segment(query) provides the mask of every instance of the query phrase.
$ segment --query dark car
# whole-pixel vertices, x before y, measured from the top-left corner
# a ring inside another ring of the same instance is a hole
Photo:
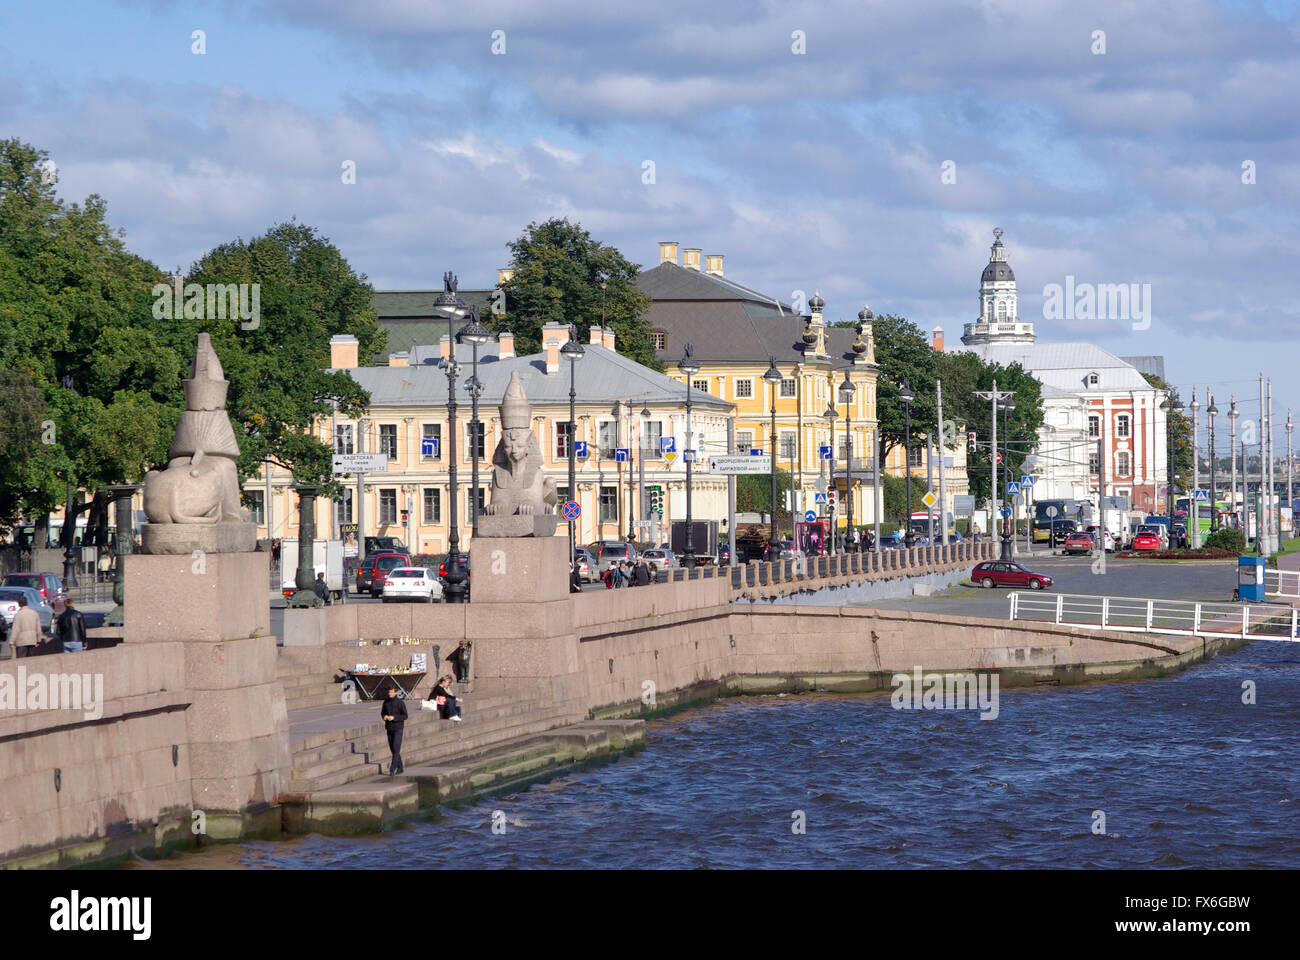
[[[369,592],[375,598],[382,596],[383,582],[388,572],[399,567],[409,566],[412,560],[407,553],[377,553],[366,557],[357,569],[357,593]]]
[[[991,588],[995,586],[1028,587],[1035,590],[1051,586],[1053,581],[1051,577],[1033,572],[1022,565],[1013,561],[987,561],[976,565],[971,574],[971,581],[985,588]]]
[[[1056,520],[1052,522],[1051,542],[1053,546],[1063,546],[1069,536],[1077,532],[1077,524],[1072,520]]]
[[[1091,534],[1076,531],[1068,536],[1064,542],[1062,552],[1066,554],[1089,554],[1095,549],[1096,543]]]
[[[35,590],[50,603],[63,589],[63,583],[60,577],[51,573],[12,573],[5,576],[0,586],[7,587],[26,587]]]
[[[770,561],[791,559],[795,559],[798,555],[796,543],[792,540],[777,540],[769,545],[765,559]]]
[[[403,543],[400,538],[391,536],[369,536],[364,538],[364,551],[366,555],[373,555],[383,553],[404,553],[409,555],[409,551]]]
[[[447,574],[447,568],[451,555],[447,554],[439,564],[438,573],[439,580],[445,582]],[[456,555],[459,557],[460,563],[468,579],[470,567],[470,555],[466,552],[461,552]]]

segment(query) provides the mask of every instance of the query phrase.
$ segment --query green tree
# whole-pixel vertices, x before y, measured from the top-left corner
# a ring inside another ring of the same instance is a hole
[[[907,485],[906,478],[889,475],[884,475],[882,489],[883,511],[882,521],[890,521],[902,524],[907,516]],[[926,480],[914,475],[911,479],[913,505],[913,509],[922,511],[926,508],[920,501],[927,491]]]
[[[1183,478],[1183,487],[1191,487],[1193,447],[1191,418],[1186,413],[1170,410],[1165,412],[1168,419],[1173,459],[1173,474]],[[1179,397],[1177,389],[1155,374],[1143,374],[1146,381],[1154,388],[1165,392],[1166,396],[1178,401]],[[1178,486],[1175,481],[1175,489],[1184,489]],[[1167,470],[1167,465],[1161,465]]]
[[[541,351],[541,327],[549,321],[575,325],[583,339],[587,328],[603,319],[614,331],[618,352],[655,370],[664,369],[656,359],[645,314],[651,300],[634,286],[640,267],[628,261],[617,249],[594,240],[586,230],[566,219],[554,218],[541,223],[530,223],[521,236],[507,245],[511,252],[512,277],[501,285],[505,298],[505,313],[482,318],[493,331],[512,330],[519,354]]]
[[[768,513],[771,509],[771,474],[738,475],[736,487],[736,511],[743,512]],[[779,530],[792,529],[792,519],[790,510],[785,506],[788,494],[792,487],[792,476],[790,472],[778,468],[776,472],[777,491],[776,496],[776,519]]]
[[[873,331],[876,358],[880,371],[877,383],[877,414],[879,425],[878,455],[882,465],[893,448],[903,446],[906,434],[907,412],[899,397],[899,390],[906,381],[915,395],[910,407],[911,437],[914,450],[923,436],[934,432],[936,428],[935,382],[938,368],[935,354],[926,335],[915,324],[903,317],[888,314],[875,319]]]

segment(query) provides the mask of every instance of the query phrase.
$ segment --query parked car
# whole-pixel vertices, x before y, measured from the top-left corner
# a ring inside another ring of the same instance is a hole
[[[1114,535],[1110,532],[1106,531],[1103,538],[1101,527],[1098,525],[1093,525],[1086,528],[1086,532],[1091,536],[1095,544],[1104,539],[1104,548],[1107,552],[1112,552],[1116,550],[1117,546]]]
[[[1091,534],[1076,531],[1068,536],[1062,547],[1062,552],[1071,555],[1092,553],[1096,548],[1096,542]]]
[[[384,603],[401,600],[418,601],[432,603],[443,599],[443,586],[428,567],[398,567],[389,571],[383,581],[382,598]]]
[[[51,603],[33,588],[25,586],[0,586],[0,616],[3,616],[7,628],[11,628],[13,620],[20,606],[18,600],[19,596],[26,596],[28,607],[37,612],[41,620],[42,629],[47,633],[51,631],[54,612]]]
[[[366,555],[385,553],[403,553],[409,555],[409,551],[403,543],[400,538],[391,536],[369,536],[364,538],[364,551]]]
[[[583,583],[595,583],[599,578],[597,571],[597,560],[586,547],[575,547],[573,560],[577,565],[579,576]]]
[[[1185,524],[1174,524],[1172,538],[1175,544],[1180,548],[1186,548],[1190,545]]]
[[[379,553],[365,558],[357,571],[357,593],[369,592],[373,599],[382,595],[383,581],[390,570],[410,565],[410,557],[404,553]]]
[[[1157,551],[1162,548],[1161,539],[1158,534],[1151,532],[1138,532],[1134,536],[1131,548],[1135,551]]]
[[[1051,586],[1053,581],[1051,577],[1031,571],[1019,563],[1008,561],[987,561],[979,564],[972,570],[971,580],[987,589],[997,586],[1028,587],[1035,590]]]
[[[1077,524],[1072,520],[1052,520],[1051,540],[1052,546],[1062,546],[1071,534],[1077,532]]]
[[[765,559],[770,561],[792,559],[797,557],[797,546],[793,540],[777,540],[769,545]]]
[[[644,551],[641,555],[648,563],[654,563],[659,570],[669,569],[680,565],[672,551],[666,549],[656,548],[652,548]]]
[[[636,561],[638,555],[634,545],[624,541],[599,541],[590,545],[589,548],[597,560],[597,571],[601,574],[613,564],[624,561]]]
[[[1137,545],[1137,537],[1143,534],[1151,534],[1156,536],[1159,542],[1159,549],[1166,549],[1168,546],[1168,531],[1166,527],[1161,524],[1155,524],[1145,523],[1140,525],[1135,529],[1133,544],[1133,549],[1140,549]]]
[[[24,587],[36,590],[42,597],[51,602],[57,595],[63,591],[63,583],[60,576],[50,573],[12,573],[5,576],[0,587]]]
[[[447,573],[447,567],[448,563],[451,558],[451,554],[447,554],[439,563],[438,576],[440,581],[445,582]],[[461,552],[457,555],[461,565],[465,572],[468,580],[470,565],[470,555],[466,552]]]

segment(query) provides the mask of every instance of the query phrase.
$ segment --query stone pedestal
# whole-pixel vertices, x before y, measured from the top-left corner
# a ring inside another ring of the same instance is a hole
[[[220,641],[270,635],[269,553],[207,553],[201,556],[136,554],[125,557],[124,605],[125,609],[124,637],[126,643],[181,641]]]
[[[243,522],[220,522],[212,524],[144,524],[141,529],[142,547],[144,553],[151,554],[187,555],[220,553],[227,554],[253,552],[257,541],[257,525]]]
[[[569,562],[567,537],[544,537],[496,538],[480,536],[473,539],[470,552],[471,586],[471,603],[475,605],[487,603],[521,604],[565,599],[568,595]]]

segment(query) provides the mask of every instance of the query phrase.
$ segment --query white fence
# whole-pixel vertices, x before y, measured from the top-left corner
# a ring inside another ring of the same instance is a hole
[[[1300,598],[1300,571],[1269,569],[1265,569],[1265,591],[1267,596],[1276,596],[1284,598]]]
[[[1237,637],[1251,639],[1300,640],[1300,611],[1283,604],[1260,604],[1210,603],[1156,599],[1034,593],[1010,593],[1010,619],[1061,624],[1114,631],[1208,637]]]

